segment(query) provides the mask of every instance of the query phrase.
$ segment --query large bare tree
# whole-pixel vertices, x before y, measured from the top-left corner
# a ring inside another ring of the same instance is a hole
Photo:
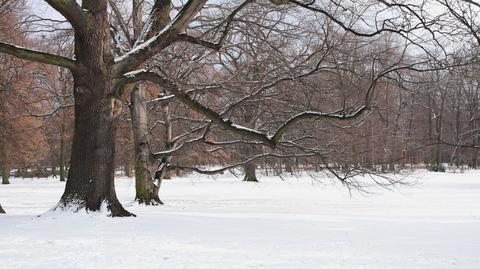
[[[190,0],[176,8],[169,0],[155,0],[151,13],[142,24],[141,30],[132,37],[129,33],[134,26],[124,20],[118,21],[131,48],[126,50],[118,44],[118,36],[111,33],[112,18],[108,0],[83,0],[80,4],[73,0],[44,0],[67,20],[74,32],[74,58],[25,48],[0,41],[0,51],[25,60],[62,67],[70,70],[74,80],[75,121],[70,170],[65,190],[56,209],[68,208],[77,211],[81,209],[96,211],[105,205],[113,216],[131,216],[132,214],[123,208],[116,196],[114,185],[114,171],[115,135],[122,97],[130,84],[147,81],[158,85],[189,108],[205,117],[210,123],[234,134],[273,148],[282,143],[284,136],[301,121],[319,119],[342,120],[359,118],[369,107],[369,102],[377,83],[385,76],[407,67],[395,66],[374,74],[366,90],[363,104],[352,107],[343,107],[331,112],[313,110],[300,112],[279,123],[276,129],[268,133],[236,124],[219,112],[191,96],[187,88],[158,72],[142,69],[156,55],[176,42],[186,42],[213,50],[220,50],[237,15],[247,6],[261,4],[289,5],[318,14],[331,21],[344,32],[363,37],[374,37],[386,32],[394,32],[409,39],[408,32],[426,26],[417,12],[421,5],[404,4],[393,1],[348,1],[344,3],[318,1],[262,1],[248,0],[229,3],[229,14],[219,13],[220,19],[199,27],[200,20],[192,23],[196,18],[209,11],[207,0]],[[367,21],[375,13],[380,13],[377,21]],[[282,80],[293,80],[299,77],[290,77]],[[199,28],[200,33],[188,29]],[[174,68],[169,65],[160,68]],[[169,17],[175,11],[175,17]]]

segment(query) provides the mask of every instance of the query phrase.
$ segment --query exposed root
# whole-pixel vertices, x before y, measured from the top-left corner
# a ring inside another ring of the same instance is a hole
[[[157,206],[165,204],[157,197],[152,198],[146,199],[137,198],[134,200],[138,202],[138,204],[149,206]]]
[[[245,177],[243,180],[243,181],[248,182],[260,182],[256,179],[258,178]]]
[[[90,205],[85,201],[81,199],[76,198],[76,199],[62,197],[61,201],[50,211],[55,213],[55,211],[62,212],[69,212],[76,213],[83,210],[88,213],[90,212],[95,213],[93,212],[105,213],[106,216],[113,217],[135,217],[136,215],[126,210],[117,199],[108,200],[104,200],[101,202],[94,205]]]

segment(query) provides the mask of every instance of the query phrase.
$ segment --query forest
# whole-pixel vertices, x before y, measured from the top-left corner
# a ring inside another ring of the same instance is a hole
[[[480,3],[475,0],[237,0],[232,1],[212,0],[0,0],[0,160],[2,175],[0,190],[0,222],[17,214],[38,215],[34,203],[57,218],[100,212],[110,217],[133,217],[158,216],[181,204],[176,195],[196,192],[184,182],[197,179],[208,187],[211,194],[197,197],[204,203],[214,196],[231,191],[224,179],[239,191],[228,198],[255,190],[269,187],[281,193],[271,199],[301,199],[287,193],[297,188],[283,186],[294,179],[336,186],[349,197],[363,196],[381,190],[414,189],[410,175],[454,184],[452,177],[478,191],[480,182],[476,173],[480,165]],[[322,190],[301,189],[313,201],[322,195]],[[268,268],[305,268],[291,263],[276,267],[269,263]],[[479,201],[468,195],[462,209]],[[470,216],[477,225],[471,231],[478,235],[478,213]],[[480,261],[469,256],[463,269]],[[212,267],[229,267],[227,262]],[[211,266],[211,259],[199,264]],[[460,185],[452,185],[452,195]],[[239,268],[259,268],[243,264]],[[181,268],[176,262],[168,268]],[[265,211],[276,208],[263,205]]]

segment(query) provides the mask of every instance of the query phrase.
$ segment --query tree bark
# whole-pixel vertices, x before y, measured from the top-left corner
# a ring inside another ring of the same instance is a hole
[[[131,93],[131,103],[130,108],[134,140],[135,160],[135,172],[136,194],[135,200],[140,204],[151,205],[156,205],[163,204],[158,196],[160,184],[160,179],[156,183],[153,177],[154,173],[154,162],[151,151],[148,134],[147,110],[144,101],[144,88],[140,85],[136,85]]]
[[[116,104],[107,93],[110,86],[109,80],[103,71],[89,70],[82,74],[74,73],[75,119],[75,129],[72,149],[71,164],[64,193],[57,208],[71,208],[75,211],[84,208],[88,211],[98,211],[105,205],[112,216],[131,216],[132,214],[125,210],[117,199],[114,186],[114,160],[115,144],[114,140],[116,129],[114,109]]]
[[[121,110],[121,103],[114,94],[114,80],[116,75],[113,69],[114,62],[112,53],[107,8],[108,4],[106,0],[82,1],[82,8],[89,11],[87,16],[79,9],[73,7],[65,10],[56,5],[64,15],[74,16],[69,20],[75,28],[75,52],[76,64],[75,68],[69,68],[72,72],[74,85],[75,113],[74,132],[70,165],[66,186],[57,208],[62,209],[97,211],[106,208],[111,216],[116,217],[130,216],[134,215],[125,210],[118,200],[114,187],[116,118]],[[78,13],[69,14],[74,11]]]
[[[126,211],[118,200],[114,186],[114,173],[115,165],[114,161],[116,125],[116,119],[121,110],[121,103],[116,97],[113,90],[114,86],[115,73],[112,67],[114,63],[111,53],[110,35],[107,8],[107,1],[82,1],[83,8],[91,11],[96,10],[86,17],[86,28],[76,32],[75,54],[78,67],[72,71],[74,86],[75,112],[74,131],[69,172],[64,194],[62,196],[57,208],[67,208],[76,211],[83,209],[90,211],[98,211],[106,207],[111,216],[133,216],[130,212]]]

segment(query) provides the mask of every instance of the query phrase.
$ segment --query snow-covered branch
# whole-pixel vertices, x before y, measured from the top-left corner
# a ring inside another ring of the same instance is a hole
[[[114,66],[114,70],[121,74],[139,66],[176,40],[177,36],[202,8],[207,1],[208,0],[189,0],[183,7],[172,21],[160,31],[144,42],[135,47],[127,53],[115,59],[116,63]]]
[[[365,97],[365,103],[349,113],[342,113],[345,109],[341,109],[334,112],[328,113],[312,111],[306,111],[298,114],[283,123],[272,136],[257,130],[233,123],[230,119],[223,118],[221,114],[195,100],[177,86],[176,83],[153,72],[137,72],[135,76],[129,75],[129,82],[131,83],[143,80],[149,81],[157,84],[174,95],[183,103],[196,112],[202,114],[216,124],[227,130],[239,135],[262,142],[270,147],[275,147],[285,133],[297,123],[304,120],[311,119],[320,119],[349,120],[359,117],[364,111],[368,110],[368,105],[373,91],[378,80],[385,75],[399,68],[393,68],[383,72],[372,81]]]
[[[71,70],[75,70],[77,68],[77,64],[74,60],[61,56],[29,49],[23,48],[22,47],[0,42],[0,52],[6,53],[21,59],[47,64],[59,66],[67,68]]]

